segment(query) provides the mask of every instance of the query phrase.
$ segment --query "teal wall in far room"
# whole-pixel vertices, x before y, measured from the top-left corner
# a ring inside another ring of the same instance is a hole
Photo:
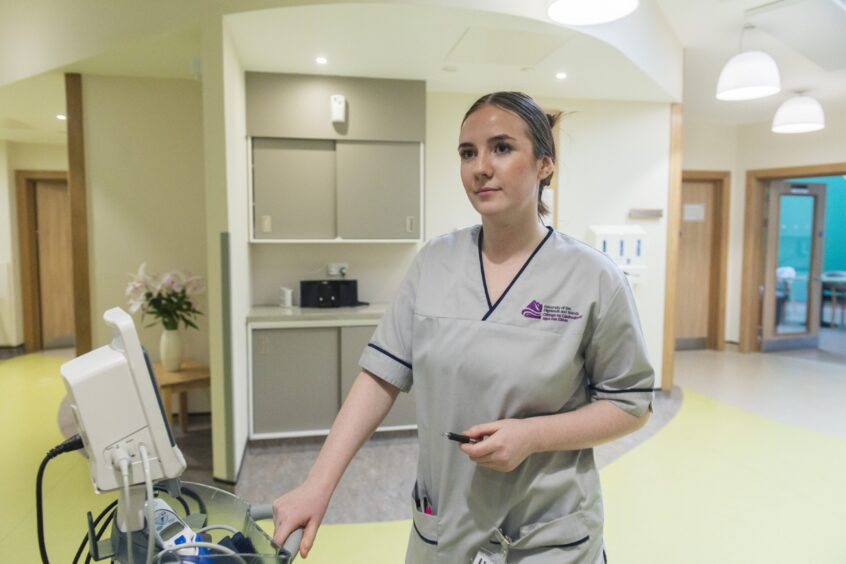
[[[841,270],[846,271],[846,179],[842,176],[791,179],[786,182],[826,183],[827,187],[826,191],[825,234],[823,261],[823,272],[834,270]]]

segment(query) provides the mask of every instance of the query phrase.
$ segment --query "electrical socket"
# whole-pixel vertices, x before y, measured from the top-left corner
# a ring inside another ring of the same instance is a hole
[[[329,263],[327,267],[327,271],[329,276],[336,276],[345,275],[348,271],[349,267],[348,263]]]

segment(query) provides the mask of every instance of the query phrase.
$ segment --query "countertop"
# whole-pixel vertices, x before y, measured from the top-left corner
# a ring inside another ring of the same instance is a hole
[[[331,308],[313,308],[266,306],[255,306],[248,312],[247,323],[254,325],[270,325],[282,327],[291,325],[304,326],[312,325],[316,326],[345,325],[375,325],[383,316],[389,304],[377,304],[364,306]]]

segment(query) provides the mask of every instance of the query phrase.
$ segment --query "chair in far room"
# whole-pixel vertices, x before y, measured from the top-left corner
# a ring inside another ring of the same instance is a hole
[[[796,270],[790,266],[777,267],[776,274],[776,326],[786,321],[785,313],[790,313],[790,305],[792,301],[791,291],[793,282],[796,277]]]
[[[820,318],[822,326],[846,328],[846,271],[832,270],[823,273],[821,278],[822,282],[821,312]],[[826,323],[824,316],[826,302],[830,302],[830,317]]]

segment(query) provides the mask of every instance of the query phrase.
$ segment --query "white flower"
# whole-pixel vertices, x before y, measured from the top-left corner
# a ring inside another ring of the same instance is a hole
[[[190,276],[185,282],[185,287],[187,295],[193,297],[204,293],[206,289],[205,283],[202,277],[196,276]]]
[[[176,278],[175,273],[169,272],[164,274],[161,278],[159,286],[159,291],[163,293],[170,291],[177,291],[175,287],[176,283]]]
[[[139,311],[142,307],[144,303],[143,299],[141,300],[136,300],[132,299],[128,301],[130,313],[135,313]]]
[[[197,303],[192,297],[205,291],[205,283],[201,277],[176,270],[159,275],[154,273],[147,274],[146,263],[142,263],[135,275],[129,275],[131,280],[124,292],[130,313],[142,312],[156,317],[167,327],[184,323],[187,327],[201,312],[197,311]]]
[[[143,299],[147,289],[145,284],[137,280],[133,280],[127,287],[125,292],[125,296],[131,300],[129,301],[137,301]]]

